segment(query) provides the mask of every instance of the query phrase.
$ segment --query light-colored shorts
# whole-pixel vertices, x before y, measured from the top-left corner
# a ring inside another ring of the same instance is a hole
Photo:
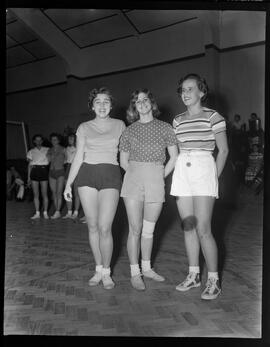
[[[172,179],[172,182],[170,194],[174,196],[212,196],[218,198],[218,181],[216,164],[214,158],[210,152],[199,151],[195,151],[185,152],[182,151],[179,155],[177,159]]]
[[[130,161],[126,172],[124,178],[121,192],[120,196],[126,198],[134,199],[135,200],[149,202],[165,202],[165,192],[164,171],[164,167],[161,163],[145,162],[140,162]]]

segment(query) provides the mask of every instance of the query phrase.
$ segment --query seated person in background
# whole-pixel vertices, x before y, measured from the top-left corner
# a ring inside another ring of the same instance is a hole
[[[10,166],[7,170],[7,198],[11,201],[14,193],[16,196],[16,200],[21,201],[23,201],[22,200],[24,196],[24,181],[23,181],[21,176],[18,172],[14,166]]]
[[[253,144],[252,147],[252,152],[249,154],[248,159],[248,165],[245,174],[245,182],[247,185],[251,185],[253,182],[255,178],[261,169],[263,165],[263,154],[259,151],[259,147],[257,144]]]

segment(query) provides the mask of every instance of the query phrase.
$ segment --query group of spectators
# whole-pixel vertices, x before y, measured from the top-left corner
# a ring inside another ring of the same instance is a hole
[[[241,116],[235,113],[233,121],[228,128],[228,136],[232,163],[239,182],[244,183],[248,186],[253,187],[258,194],[263,188],[263,162],[264,154],[263,156],[264,146],[264,133],[261,125],[261,121],[256,113],[251,113],[248,122],[248,128],[246,123],[241,120]]]

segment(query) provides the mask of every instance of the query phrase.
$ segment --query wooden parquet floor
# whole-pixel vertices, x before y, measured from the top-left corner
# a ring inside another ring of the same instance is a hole
[[[32,203],[7,202],[6,222],[5,288],[4,311],[4,335],[56,335],[115,336],[224,337],[259,338],[261,334],[262,227],[263,195],[257,196],[243,187],[238,195],[235,210],[219,201],[216,205],[213,224],[220,251],[220,262],[222,269],[222,295],[214,301],[206,302],[200,299],[202,287],[183,293],[176,291],[175,286],[184,279],[187,267],[183,238],[173,198],[169,196],[157,226],[153,255],[154,267],[158,272],[166,277],[166,281],[160,284],[146,279],[147,291],[138,293],[130,286],[128,258],[125,245],[127,236],[127,224],[123,204],[120,203],[113,227],[115,247],[113,258],[113,277],[117,286],[112,290],[106,292],[101,285],[97,287],[89,287],[87,282],[94,269],[93,259],[88,243],[87,226],[70,220],[50,220],[30,221],[33,210]],[[203,284],[206,279],[206,271],[203,270]]]

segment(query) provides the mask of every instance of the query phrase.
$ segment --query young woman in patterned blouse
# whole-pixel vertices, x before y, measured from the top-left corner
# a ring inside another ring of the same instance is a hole
[[[189,266],[189,273],[185,280],[175,288],[180,291],[184,291],[201,286],[199,262],[199,252],[201,246],[208,270],[208,278],[205,289],[200,298],[208,300],[214,299],[221,293],[218,274],[218,257],[217,247],[211,231],[211,221],[213,208],[215,200],[218,196],[218,178],[221,174],[225,164],[228,153],[228,149],[226,133],[226,124],[223,117],[214,110],[202,106],[202,101],[206,100],[208,89],[206,81],[196,74],[189,74],[180,80],[179,84],[178,93],[187,109],[187,110],[174,118],[173,125],[178,141],[179,153],[172,179],[171,194],[175,196],[179,213],[182,220],[182,228],[184,232],[185,243]],[[216,146],[218,150],[216,162],[212,154]]]
[[[156,118],[159,114],[158,106],[149,90],[145,89],[135,91],[132,96],[127,114],[127,119],[131,125],[126,128],[121,137],[120,142],[120,165],[126,171],[121,192],[121,197],[123,197],[127,213],[129,225],[129,232],[127,246],[131,272],[131,283],[134,288],[138,290],[145,290],[145,285],[141,277],[142,276],[158,281],[165,281],[164,277],[157,274],[151,267],[151,256],[153,241],[154,228],[161,211],[165,196],[164,183],[164,178],[173,170],[178,153],[176,145],[177,141],[171,125]],[[140,248],[142,259],[141,263],[142,269],[142,274],[139,267],[139,258]],[[166,148],[170,158],[164,168],[166,157]]]

